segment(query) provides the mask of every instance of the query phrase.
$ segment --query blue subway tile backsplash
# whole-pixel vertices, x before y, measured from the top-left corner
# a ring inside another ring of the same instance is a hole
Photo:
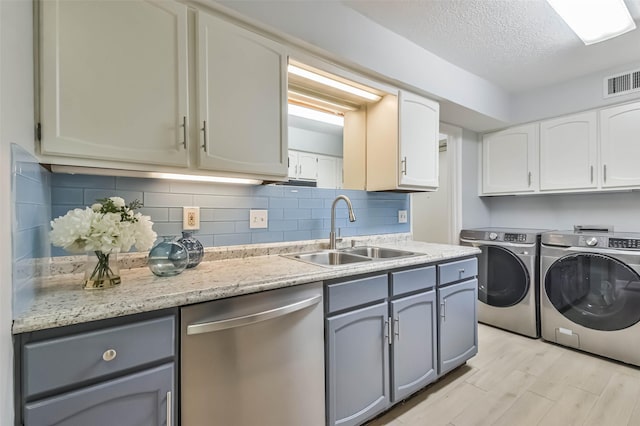
[[[336,212],[336,225],[342,236],[352,236],[410,232],[409,223],[397,224],[398,209],[409,210],[409,194],[383,192],[379,193],[353,190],[341,190],[277,185],[247,186],[136,178],[52,174],[51,218],[62,215],[72,208],[90,206],[98,198],[109,196],[120,196],[128,202],[138,199],[145,205],[140,211],[151,216],[155,231],[160,235],[179,235],[182,229],[182,206],[200,206],[200,230],[193,233],[205,246],[218,246],[328,238],[330,228],[331,206],[336,196],[342,194],[349,196],[352,201],[357,218],[356,222],[348,222],[346,203],[338,201]],[[268,209],[268,229],[249,229],[249,213],[251,209]],[[64,251],[58,248],[52,248],[52,255],[66,255]]]
[[[50,248],[48,234],[51,215],[51,189],[50,185],[51,173],[40,166],[35,158],[18,145],[12,144],[11,148],[12,170],[11,177],[12,181],[11,198],[13,208],[12,229],[12,275],[13,313],[15,317],[26,310],[35,293],[35,279],[40,273],[37,269],[38,265],[31,260],[37,258],[50,257]],[[62,198],[63,203],[70,198]],[[81,188],[78,194],[83,194]]]

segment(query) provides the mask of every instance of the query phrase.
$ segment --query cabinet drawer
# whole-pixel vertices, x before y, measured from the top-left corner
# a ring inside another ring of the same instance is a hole
[[[23,381],[25,397],[96,378],[162,359],[173,357],[175,352],[175,317],[165,317],[157,319],[78,334],[71,336],[26,344],[23,353]]]
[[[444,285],[453,282],[462,280],[473,277],[477,275],[477,258],[472,258],[438,265],[439,273],[439,284]]]
[[[399,295],[415,291],[433,288],[436,284],[436,273],[435,266],[426,267],[391,273],[391,284],[392,282],[391,291],[393,296]]]
[[[356,306],[384,299],[388,296],[388,283],[387,274],[334,284],[328,285],[327,290],[327,312],[329,313]]]

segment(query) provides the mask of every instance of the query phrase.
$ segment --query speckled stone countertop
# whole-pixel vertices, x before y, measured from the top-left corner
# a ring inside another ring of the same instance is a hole
[[[83,290],[81,284],[83,275],[79,273],[66,273],[43,278],[29,310],[15,317],[12,330],[15,334],[179,306],[289,286],[344,277],[406,266],[422,264],[478,254],[480,250],[470,247],[424,243],[403,239],[388,241],[383,240],[376,241],[375,246],[413,251],[421,255],[396,259],[378,260],[339,266],[318,266],[282,256],[292,250],[309,251],[309,245],[288,245],[286,249],[277,246],[261,251],[255,248],[250,256],[238,252],[235,257],[219,260],[209,260],[212,256],[205,256],[205,261],[196,267],[174,277],[157,277],[146,267],[137,267],[121,270],[122,284],[115,288],[103,290]]]

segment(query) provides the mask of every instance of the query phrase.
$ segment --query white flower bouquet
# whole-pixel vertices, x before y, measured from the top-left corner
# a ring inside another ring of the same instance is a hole
[[[138,251],[146,251],[150,249],[158,236],[152,229],[153,224],[149,217],[133,211],[143,205],[138,201],[133,201],[128,207],[121,197],[111,197],[99,200],[89,208],[71,210],[64,216],[59,217],[51,222],[52,229],[50,235],[52,244],[63,248],[72,253],[92,253],[96,255],[91,268],[87,268],[85,279],[85,288],[102,288],[114,286],[120,283],[119,271],[117,271],[117,260],[112,254],[129,251],[134,244]]]

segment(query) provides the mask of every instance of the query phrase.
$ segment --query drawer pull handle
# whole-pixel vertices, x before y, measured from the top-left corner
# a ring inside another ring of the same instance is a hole
[[[103,360],[108,362],[111,361],[116,358],[117,354],[116,350],[112,349],[108,349],[103,353],[102,358]]]

